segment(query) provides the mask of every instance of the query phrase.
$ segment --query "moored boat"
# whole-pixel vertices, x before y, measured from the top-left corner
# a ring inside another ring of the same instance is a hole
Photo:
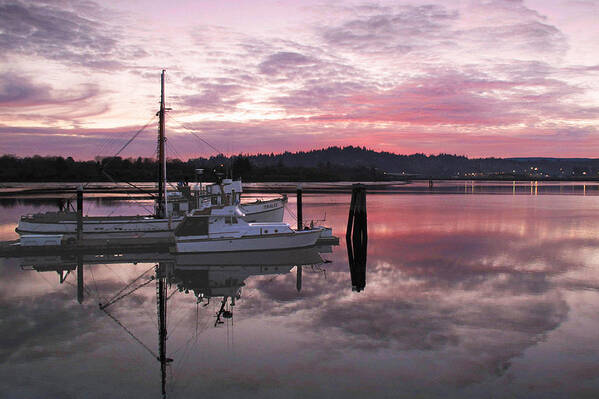
[[[275,222],[265,223],[249,223],[242,219],[244,215],[239,206],[225,206],[223,207],[213,207],[194,211],[185,217],[174,232],[177,253],[229,252],[234,251],[256,251],[280,249],[302,248],[315,245],[322,232],[322,228],[315,228],[295,231],[286,223]]]
[[[164,86],[165,70],[161,75],[161,99],[159,113],[159,132],[158,139],[159,159],[158,194],[154,215],[140,216],[83,216],[81,238],[86,241],[107,241],[147,238],[159,240],[170,240],[173,231],[188,213],[195,208],[214,205],[240,205],[242,209],[248,222],[280,222],[283,218],[284,208],[287,201],[286,196],[266,201],[257,201],[241,205],[242,186],[240,180],[223,179],[219,183],[209,184],[192,191],[189,186],[181,185],[176,192],[167,192],[165,144],[165,115],[166,111]],[[75,241],[77,234],[77,211],[59,211],[34,214],[22,216],[15,231],[20,235],[62,235],[65,242]]]

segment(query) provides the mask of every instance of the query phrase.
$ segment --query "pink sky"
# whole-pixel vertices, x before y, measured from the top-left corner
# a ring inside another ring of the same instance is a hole
[[[523,156],[598,157],[599,145],[597,126],[599,115],[599,2],[590,0],[522,1],[517,0],[380,2],[270,1],[207,2],[203,1],[152,1],[100,2],[61,0],[0,1],[0,152],[20,155],[60,155],[83,159],[113,155],[135,132],[155,115],[159,98],[159,76],[161,68],[167,68],[167,104],[173,108],[167,119],[168,156],[183,158],[214,155],[214,151],[192,135],[191,131],[225,153],[246,153],[306,150],[334,145],[358,145],[391,152],[455,153],[470,156]],[[153,156],[155,149],[155,120],[121,156]]]

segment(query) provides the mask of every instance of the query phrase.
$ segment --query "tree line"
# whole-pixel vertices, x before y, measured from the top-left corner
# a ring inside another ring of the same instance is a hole
[[[599,159],[521,158],[468,158],[464,156],[448,154],[431,155],[419,154],[405,155],[374,151],[363,147],[332,147],[303,152],[272,154],[241,154],[228,157],[221,154],[208,158],[195,158],[184,161],[177,159],[167,159],[167,176],[170,181],[193,181],[197,179],[196,171],[203,168],[202,181],[213,181],[223,176],[241,178],[245,181],[326,181],[357,180],[366,181],[426,178],[441,179],[558,179],[562,180],[575,179],[593,180],[599,178]],[[0,156],[0,182],[38,182],[119,181],[155,181],[158,174],[158,162],[151,158],[131,158],[109,157],[83,161],[77,161],[70,157],[50,156],[19,157],[12,155]]]

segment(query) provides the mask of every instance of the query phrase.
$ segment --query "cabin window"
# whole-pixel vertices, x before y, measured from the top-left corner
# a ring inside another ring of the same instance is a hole
[[[217,205],[217,197],[213,196],[211,198],[211,204],[213,205]]]
[[[177,236],[203,235],[208,235],[208,217],[188,217],[183,220],[175,230],[174,234]]]
[[[228,224],[234,224],[238,223],[237,218],[234,216],[226,216],[225,219],[225,223]]]

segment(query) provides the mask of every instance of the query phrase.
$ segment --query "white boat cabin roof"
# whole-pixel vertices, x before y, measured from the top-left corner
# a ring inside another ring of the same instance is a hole
[[[218,206],[206,207],[192,211],[191,216],[219,217],[233,216],[240,217],[244,217],[245,213],[236,205],[230,205],[228,206]]]
[[[215,183],[204,186],[204,188],[209,195],[232,194],[233,192],[238,193],[243,193],[242,184],[241,180],[223,179],[220,184]],[[194,187],[195,192],[200,190],[200,185],[198,182]]]

